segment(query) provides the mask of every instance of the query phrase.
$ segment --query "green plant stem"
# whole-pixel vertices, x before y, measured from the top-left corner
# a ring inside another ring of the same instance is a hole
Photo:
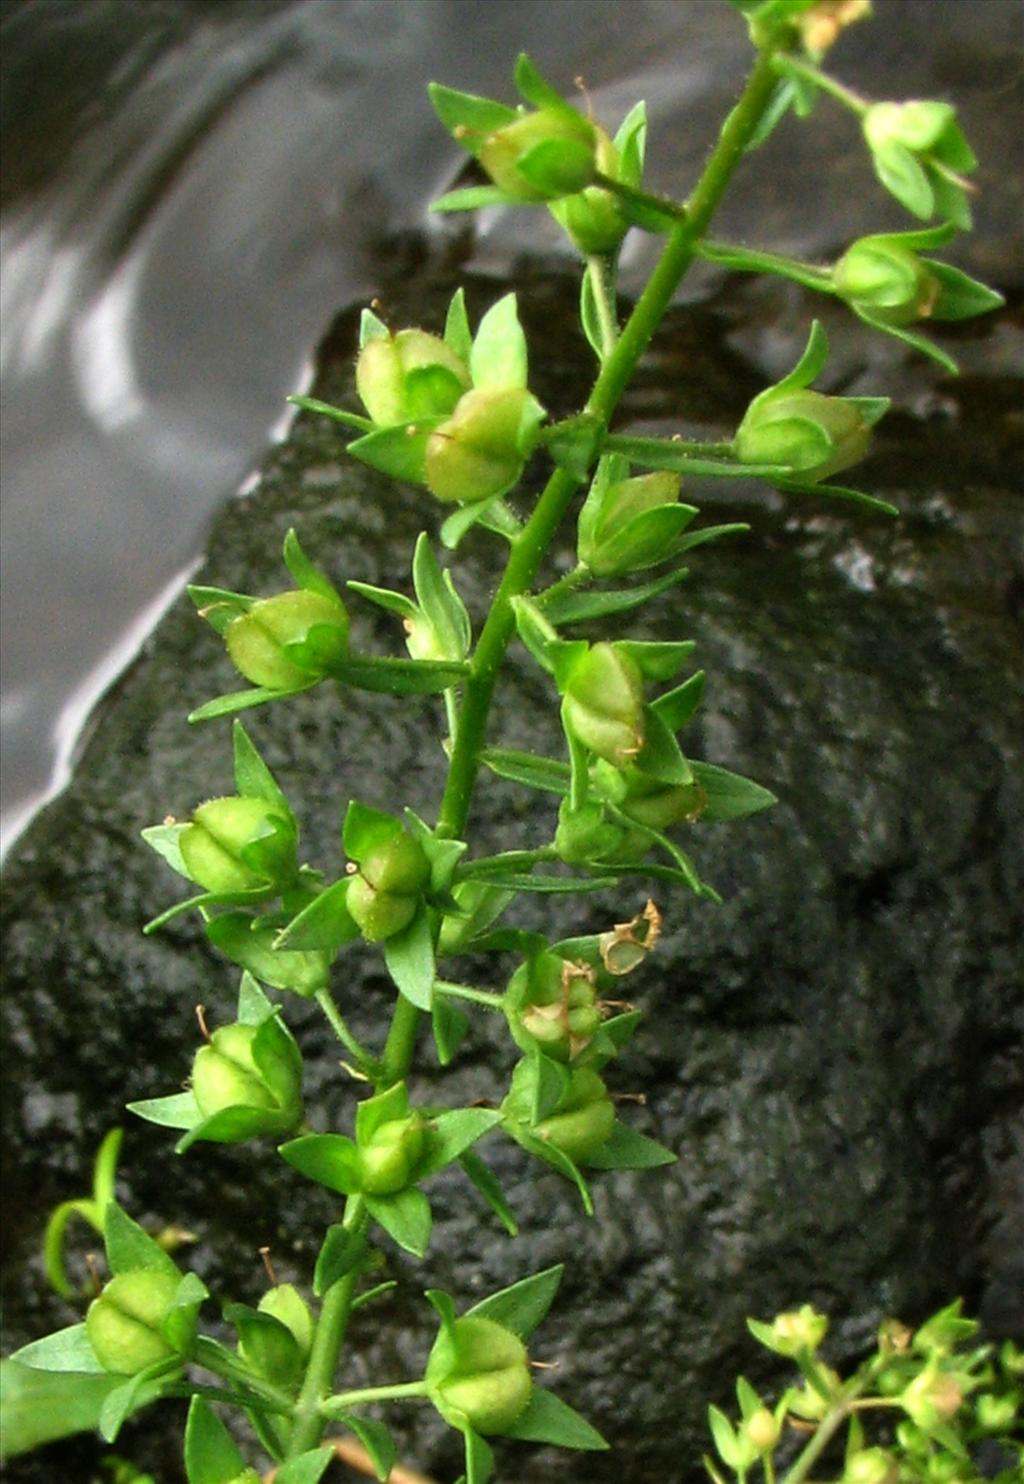
[[[618,337],[618,328],[616,316],[616,299],[614,283],[614,260],[606,254],[594,254],[587,257],[586,266],[601,333],[601,359],[605,360],[614,348]]]
[[[427,1396],[427,1384],[423,1379],[413,1382],[360,1389],[335,1394],[327,1398],[321,1405],[321,1410],[326,1417],[333,1417],[353,1406],[361,1406],[381,1401],[407,1399],[421,1399]]]
[[[784,277],[817,291],[832,294],[836,293],[830,269],[771,252],[731,244],[705,240],[698,245],[698,255],[708,261],[722,263],[731,270],[773,274]]]
[[[286,1454],[289,1459],[316,1447],[322,1438],[325,1422],[320,1406],[332,1385],[361,1269],[356,1266],[329,1287],[323,1298],[304,1378],[294,1409],[294,1422]],[[347,1201],[342,1223],[346,1230],[358,1233],[366,1223],[366,1214],[362,1197],[354,1196]]]
[[[791,55],[787,55],[782,70],[784,75],[790,73],[803,77],[818,86],[860,117],[867,113],[870,104],[860,94],[849,88],[827,73],[807,62],[801,61]]]
[[[192,1354],[194,1363],[249,1393],[250,1401],[254,1396],[259,1398],[273,1411],[287,1414],[291,1412],[292,1404],[290,1397],[269,1382],[253,1374],[241,1360],[237,1360],[221,1346],[204,1336],[198,1336]]]
[[[315,992],[315,999],[338,1038],[363,1070],[369,1070],[375,1067],[375,1059],[369,1054],[350,1030],[338,1009],[328,989],[324,988]]]
[[[435,984],[435,991],[447,997],[462,999],[494,1009],[501,1009],[504,1001],[504,996],[495,992],[482,990],[444,980],[437,980]]]
[[[512,850],[486,857],[480,857],[467,863],[457,874],[457,880],[486,880],[487,876],[496,872],[527,869],[539,863],[557,860],[559,856],[553,846],[549,845],[532,849]]]
[[[536,595],[535,602],[543,610],[552,599],[566,592],[571,592],[581,585],[593,579],[593,575],[588,567],[581,562],[569,572],[541,592]]]

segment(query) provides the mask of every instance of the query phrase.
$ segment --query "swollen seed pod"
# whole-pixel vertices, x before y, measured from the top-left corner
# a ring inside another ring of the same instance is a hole
[[[581,744],[618,768],[626,767],[640,751],[644,742],[643,683],[639,669],[629,655],[612,643],[600,642],[590,648],[575,665],[565,685],[563,713],[566,724]]]
[[[86,1316],[86,1333],[97,1359],[105,1370],[113,1374],[130,1376],[179,1352],[160,1332],[160,1326],[171,1310],[179,1285],[179,1276],[158,1270],[140,1269],[119,1274],[111,1279],[90,1306]]]
[[[629,225],[622,216],[614,193],[599,185],[591,185],[582,190],[549,203],[549,210],[566,232],[580,252],[586,255],[612,253],[619,247]],[[606,132],[598,126],[594,126],[595,142],[595,165],[598,172],[612,180],[619,180],[619,159],[617,150]]]
[[[289,691],[325,678],[333,664],[348,655],[349,618],[342,601],[298,588],[258,601],[225,628],[225,641],[230,658],[240,673],[254,684],[272,690]]]
[[[492,132],[484,141],[477,153],[480,164],[494,183],[511,198],[524,203],[550,201],[580,192],[593,182],[597,165],[597,130],[587,119],[569,110],[542,109],[524,115]]]
[[[615,1110],[602,1079],[591,1068],[583,1067],[571,1072],[569,1088],[560,1100],[554,1113],[537,1125],[534,1131],[537,1135],[577,1162],[585,1162],[607,1142],[615,1122]]]
[[[896,143],[916,154],[934,151],[948,133],[957,127],[955,108],[941,101],[911,100],[902,103],[880,102],[868,108],[862,119],[863,132],[872,150],[884,149],[886,145]]]
[[[274,1058],[272,1064],[261,1065],[256,1059],[253,1049],[260,1027],[235,1022],[213,1031],[210,1041],[196,1053],[192,1071],[192,1092],[202,1117],[207,1119],[232,1107],[266,1112],[266,1132],[283,1133],[295,1128],[302,1119],[301,1064],[298,1058],[283,1054]]]
[[[195,809],[192,822],[182,832],[179,843],[181,854],[190,878],[211,892],[241,892],[258,890],[287,882],[295,875],[297,832],[293,820],[283,814],[281,809],[261,799],[230,796],[208,801]]]
[[[441,1330],[428,1359],[425,1374],[431,1400],[444,1419],[456,1427],[466,1418],[475,1431],[484,1436],[500,1435],[508,1429],[524,1411],[534,1390],[525,1345],[514,1333],[494,1320],[471,1315],[456,1319],[450,1329]]]
[[[807,482],[819,481],[860,461],[868,452],[871,441],[871,426],[853,400],[826,395],[806,388],[764,393],[752,403],[737,431],[735,442],[737,456],[742,463],[783,465]]]
[[[359,1147],[359,1165],[362,1191],[372,1195],[394,1194],[408,1185],[423,1151],[424,1138],[422,1117],[417,1113],[406,1118],[387,1121],[376,1129],[367,1144]]]
[[[381,941],[399,932],[409,924],[416,913],[422,893],[430,880],[430,864],[420,845],[403,831],[384,844],[369,852],[359,864],[359,871],[351,879],[347,895],[348,909],[368,942]]]
[[[656,509],[678,504],[681,482],[679,475],[664,470],[616,481],[604,490],[596,510],[585,508],[581,514],[577,550],[578,559],[597,577],[613,576],[641,570],[666,559],[666,538],[664,530],[640,519]]]
[[[441,501],[471,503],[504,494],[517,481],[532,447],[543,413],[535,399],[523,388],[490,389],[480,388],[465,393],[450,418],[432,433],[427,441],[425,457],[425,482],[432,493]]]
[[[916,253],[884,236],[865,237],[851,246],[834,267],[833,280],[837,292],[853,308],[870,314],[872,318],[886,324],[901,326],[929,317],[939,297],[941,285]]]
[[[470,376],[466,363],[441,338],[419,329],[405,329],[394,335],[380,336],[368,340],[360,352],[356,366],[356,388],[369,416],[377,426],[388,427],[426,417],[445,416],[452,411],[463,393],[470,388]]]
[[[551,952],[543,952],[521,965],[509,982],[505,1002],[511,1034],[522,1050],[529,1052],[539,1049],[554,1061],[569,1062],[585,1050],[600,1026],[601,1016],[598,1004],[595,973],[588,965],[571,961]]]
[[[566,798],[560,805],[554,845],[560,859],[569,864],[585,864],[589,862],[611,862],[631,859],[629,832],[611,820],[607,819],[603,805],[592,800],[575,809]],[[642,849],[646,851],[646,841],[642,841]]]
[[[958,1375],[940,1370],[935,1362],[931,1362],[916,1376],[899,1397],[899,1401],[912,1420],[924,1431],[929,1433],[950,1420],[962,1405],[965,1393],[962,1378]]]
[[[260,1298],[257,1308],[259,1312],[268,1314],[289,1329],[304,1360],[308,1357],[312,1344],[315,1326],[310,1307],[292,1283],[281,1283],[270,1289]]]

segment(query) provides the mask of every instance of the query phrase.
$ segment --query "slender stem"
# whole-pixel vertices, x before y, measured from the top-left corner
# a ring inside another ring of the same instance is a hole
[[[542,609],[548,605],[552,599],[566,592],[570,592],[579,586],[593,579],[593,575],[586,564],[581,563],[535,596],[535,602]]]
[[[286,1456],[292,1458],[317,1446],[323,1434],[325,1422],[320,1406],[332,1385],[360,1273],[358,1264],[329,1287],[324,1296],[314,1335],[305,1375],[294,1409],[294,1421]],[[348,1199],[342,1224],[349,1232],[360,1232],[367,1219],[362,1197],[355,1196]]]
[[[817,291],[836,294],[831,269],[802,262],[784,255],[731,244],[705,240],[698,245],[698,255],[708,261],[721,262],[732,270],[777,274]]]
[[[397,998],[381,1062],[381,1076],[377,1086],[379,1091],[405,1078],[411,1065],[421,1013],[401,993]]]
[[[557,851],[549,845],[532,849],[512,850],[488,857],[480,857],[466,864],[457,874],[457,880],[486,878],[488,874],[501,870],[530,868],[535,864],[558,859]]]
[[[683,458],[735,458],[735,445],[733,441],[697,441],[673,437],[668,439],[615,434],[610,434],[604,442],[604,452],[619,452],[642,463],[647,456],[656,456],[661,452]]]
[[[783,74],[794,73],[811,81],[860,116],[864,115],[870,106],[865,98],[827,73],[807,62],[801,61],[791,55],[787,55],[782,70]]]
[[[685,220],[686,207],[673,199],[633,187],[609,177],[601,172],[595,174],[595,182],[628,204],[640,209],[645,219],[652,217],[660,219],[658,226],[647,226],[645,230],[668,230],[674,222]]]
[[[615,309],[614,262],[607,254],[592,254],[587,257],[586,268],[596,309],[601,335],[600,359],[604,360],[613,350],[618,337],[618,328]]]
[[[825,1415],[812,1438],[793,1466],[784,1477],[783,1484],[805,1484],[811,1468],[824,1451],[849,1414],[845,1401]]]
[[[286,1414],[291,1412],[291,1397],[264,1379],[253,1374],[246,1365],[217,1343],[204,1336],[198,1336],[191,1356],[195,1364],[219,1376],[249,1394],[251,1405],[253,1397],[258,1397],[269,1409]]]
[[[365,1049],[350,1030],[338,1009],[328,989],[324,988],[315,992],[315,998],[339,1040],[351,1054],[362,1069],[369,1070],[375,1066],[375,1060]]]
[[[427,1384],[423,1379],[413,1382],[360,1389],[335,1394],[325,1399],[321,1406],[321,1411],[325,1416],[334,1417],[350,1407],[365,1405],[380,1401],[416,1398],[424,1398],[427,1394]]]
[[[462,999],[483,1005],[493,1009],[501,1009],[504,1001],[504,996],[495,992],[482,990],[444,980],[437,980],[434,985],[435,991],[447,997]]]
[[[776,1477],[773,1457],[769,1452],[762,1457],[762,1465],[764,1476],[765,1484],[776,1484]]]

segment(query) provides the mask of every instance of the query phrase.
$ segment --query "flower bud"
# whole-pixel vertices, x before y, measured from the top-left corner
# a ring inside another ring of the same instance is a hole
[[[639,668],[628,654],[610,642],[600,642],[591,646],[574,667],[565,685],[563,715],[574,736],[586,747],[618,768],[625,767],[640,751],[644,743],[643,682]]]
[[[743,1426],[743,1430],[748,1440],[760,1454],[774,1448],[780,1436],[780,1426],[773,1412],[765,1407],[759,1407],[747,1418]]]
[[[233,620],[225,631],[225,642],[232,662],[242,675],[256,685],[274,690],[291,690],[324,678],[332,665],[348,655],[349,618],[343,603],[304,589],[295,589],[255,602],[249,610]]]
[[[606,817],[604,806],[596,801],[589,801],[577,809],[573,809],[569,800],[565,798],[560,805],[554,845],[560,859],[569,864],[584,864],[594,862],[621,862],[632,859],[630,832]],[[646,841],[641,841],[642,850],[646,850]]]
[[[797,1388],[791,1388],[787,1394],[789,1398],[789,1411],[795,1416],[811,1421],[819,1421],[825,1416],[831,1405],[831,1401],[827,1399],[814,1387],[808,1384]],[[816,1369],[818,1376],[833,1395],[838,1393],[843,1383],[838,1373],[829,1367],[816,1361]]]
[[[655,510],[678,503],[681,477],[666,470],[617,481],[606,488],[596,501],[593,491],[580,517],[577,552],[578,558],[597,577],[620,575],[641,570],[666,559],[669,536],[663,528],[643,518]]]
[[[405,329],[394,335],[372,337],[362,347],[356,365],[356,384],[358,393],[371,420],[379,426],[388,427],[422,418],[448,415],[470,385],[469,371],[463,360],[441,338],[418,329]]]
[[[600,185],[593,185],[548,204],[550,212],[563,228],[581,253],[588,255],[613,253],[618,248],[628,228],[612,192]],[[620,164],[617,150],[605,131],[598,126],[594,126],[596,144],[595,163],[597,171],[610,179],[618,181]]]
[[[422,1155],[424,1142],[422,1117],[415,1113],[405,1118],[384,1122],[374,1131],[367,1144],[359,1147],[359,1162],[362,1191],[371,1195],[389,1195],[403,1189],[409,1184],[416,1165]]]
[[[588,120],[570,110],[543,109],[527,113],[491,133],[476,152],[479,162],[496,186],[517,201],[531,203],[553,200],[579,192],[592,183],[597,165],[597,130]]]
[[[977,1398],[976,1405],[976,1414],[978,1425],[986,1432],[999,1434],[1009,1432],[1017,1419],[1018,1409],[1018,1399],[1011,1393],[1000,1395],[987,1393]]]
[[[288,882],[295,875],[297,834],[293,820],[283,814],[280,808],[262,799],[230,796],[207,801],[195,810],[191,824],[182,831],[179,843],[182,856],[190,877],[209,891],[226,893],[252,891]]]
[[[358,873],[352,877],[347,894],[348,908],[367,941],[378,942],[403,930],[414,917],[423,891],[430,879],[430,864],[420,845],[404,831],[367,854],[359,864]]]
[[[431,434],[426,445],[424,476],[428,488],[437,498],[447,502],[472,502],[489,499],[506,492],[518,480],[527,456],[532,450],[543,413],[535,399],[523,388],[512,387],[503,389],[480,388],[467,392],[459,401],[451,417]]]
[[[840,296],[853,308],[864,311],[882,323],[899,326],[911,324],[930,315],[940,294],[940,284],[916,253],[884,236],[865,237],[853,244],[834,267],[833,281]]]
[[[899,1468],[897,1461],[891,1453],[881,1447],[871,1447],[856,1451],[848,1457],[842,1478],[841,1484],[898,1484]]]
[[[89,1307],[86,1318],[87,1336],[99,1363],[111,1374],[131,1376],[158,1362],[179,1353],[160,1331],[161,1325],[173,1308],[180,1280],[178,1275],[158,1270],[140,1269],[122,1273],[112,1278]]]
[[[964,1389],[961,1378],[953,1373],[940,1371],[935,1364],[928,1364],[906,1388],[899,1399],[904,1409],[913,1421],[927,1433],[951,1419],[959,1409],[964,1399]]]
[[[465,1417],[475,1431],[484,1436],[500,1435],[515,1422],[529,1403],[534,1388],[524,1343],[513,1332],[492,1319],[470,1315],[454,1320],[451,1328],[441,1330],[429,1356],[425,1373],[432,1401],[446,1421],[457,1427]]]
[[[867,455],[871,440],[871,429],[860,408],[851,400],[803,388],[762,394],[752,403],[737,431],[735,445],[738,458],[742,463],[760,463],[786,466],[806,481],[815,482],[857,463]]]
[[[812,1306],[805,1304],[797,1311],[784,1312],[776,1316],[771,1326],[774,1343],[773,1347],[778,1353],[794,1357],[803,1351],[814,1352],[822,1343],[828,1328],[828,1318],[814,1310]]]
[[[535,1126],[535,1133],[575,1161],[585,1162],[605,1144],[615,1123],[615,1110],[602,1079],[592,1069],[584,1067],[571,1071],[569,1088],[560,1100],[553,1114]]]
[[[594,970],[585,964],[572,962],[552,952],[542,952],[521,966],[512,977],[507,990],[506,1005],[513,1040],[525,1051],[541,1050],[555,1061],[568,1062],[586,1049],[601,1023]]]
[[[228,1108],[243,1108],[267,1111],[267,1132],[285,1133],[299,1124],[302,1114],[300,1062],[283,1056],[262,1067],[256,1060],[252,1047],[261,1027],[234,1022],[214,1030],[209,1043],[196,1052],[192,1071],[192,1091],[203,1119],[210,1118]]]
[[[292,1283],[282,1283],[268,1290],[261,1298],[257,1306],[259,1312],[268,1314],[284,1325],[291,1333],[304,1360],[309,1356],[314,1334],[314,1322],[310,1307]]]
[[[861,120],[864,134],[872,150],[884,149],[886,145],[896,143],[917,155],[934,151],[952,127],[956,127],[955,109],[947,103],[935,101],[912,100],[901,103],[883,102],[872,105]]]

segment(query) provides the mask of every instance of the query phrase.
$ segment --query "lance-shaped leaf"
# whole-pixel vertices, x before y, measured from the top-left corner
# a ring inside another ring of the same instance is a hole
[[[306,1452],[286,1461],[277,1470],[275,1476],[275,1484],[319,1484],[329,1465],[337,1457],[333,1447],[321,1447]]]
[[[718,766],[704,763],[691,763],[693,774],[707,798],[700,815],[702,822],[724,822],[746,817],[774,805],[778,800],[770,791],[752,781]]]
[[[150,827],[141,831],[142,838],[172,869],[187,879],[191,878],[180,848],[180,836],[191,826],[186,822]]]
[[[430,624],[445,657],[460,660],[465,658],[471,644],[471,630],[468,614],[464,604],[456,592],[450,572],[441,568],[433,551],[426,533],[421,533],[415,547],[412,570],[414,587],[420,607]]]
[[[147,1121],[168,1128],[186,1130],[193,1128],[203,1119],[191,1090],[176,1094],[132,1102],[127,1105],[128,1110]]]
[[[689,577],[689,568],[679,568],[665,576],[627,589],[579,592],[567,591],[555,594],[547,602],[542,594],[540,599],[545,615],[556,625],[579,623],[607,617],[636,608]]]
[[[473,1151],[465,1151],[459,1158],[459,1163],[478,1192],[497,1217],[511,1237],[518,1235],[519,1227],[514,1215],[505,1198],[504,1193],[496,1177],[482,1158]]]
[[[521,528],[519,521],[500,495],[492,499],[471,502],[463,506],[446,519],[441,528],[441,538],[443,545],[449,549],[456,549],[463,538],[472,527],[478,524],[510,541],[515,540]]]
[[[366,1205],[371,1215],[402,1248],[421,1258],[425,1255],[429,1244],[432,1221],[429,1203],[424,1193],[415,1187],[407,1188],[389,1196],[365,1196]]]
[[[438,994],[434,996],[431,1008],[432,1032],[440,1066],[447,1066],[454,1058],[470,1027],[469,1017],[455,1006],[442,995]]]
[[[525,1342],[529,1339],[546,1316],[557,1293],[564,1271],[564,1265],[559,1264],[515,1283],[487,1297],[467,1311],[467,1316],[487,1318],[510,1330]]]
[[[350,443],[347,451],[362,462],[392,478],[415,484],[423,483],[427,442],[431,434],[446,419],[438,416],[376,430]]]
[[[429,99],[441,123],[465,147],[474,152],[488,135],[500,128],[515,121],[518,116],[515,110],[494,100],[463,92],[432,82],[428,87]]]
[[[696,648],[695,641],[647,641],[621,640],[616,642],[616,648],[629,656],[648,680],[661,681],[669,679],[681,669]]]
[[[568,794],[570,781],[570,766],[559,760],[547,758],[536,754],[501,748],[485,748],[481,754],[481,759],[488,768],[498,776],[510,781],[520,783],[528,787],[562,796]]]
[[[472,339],[465,299],[465,290],[460,286],[453,295],[447,311],[443,339],[462,361],[468,363],[472,345]]]
[[[180,1361],[173,1358],[168,1361],[158,1362],[114,1388],[106,1397],[100,1410],[98,1429],[102,1438],[109,1443],[115,1442],[122,1426],[134,1412],[156,1400],[162,1395],[168,1382],[172,1382],[180,1371]]]
[[[415,1175],[417,1180],[426,1178],[438,1172],[457,1159],[488,1131],[502,1121],[502,1114],[497,1110],[482,1108],[462,1108],[447,1111],[431,1119],[424,1132],[424,1154],[416,1164]]]
[[[314,1271],[313,1290],[316,1296],[322,1298],[329,1288],[342,1278],[365,1263],[369,1254],[369,1245],[364,1237],[337,1223],[329,1226],[322,1243]]]
[[[240,722],[236,721],[232,727],[235,784],[238,796],[259,799],[275,807],[285,819],[292,819],[292,812],[287,800],[268,767]]]
[[[899,514],[898,507],[885,500],[851,488],[824,483],[806,483],[787,477],[777,478],[773,477],[771,483],[778,489],[785,492],[829,497],[857,504],[882,514],[895,517]]]
[[[20,1365],[31,1369],[59,1373],[106,1374],[105,1368],[99,1362],[88,1339],[85,1323],[78,1323],[62,1329],[22,1347],[10,1357]]]
[[[367,1453],[376,1478],[384,1484],[390,1479],[397,1457],[397,1447],[390,1431],[383,1423],[360,1417],[352,1412],[340,1413],[337,1419],[354,1433]]]
[[[283,950],[314,951],[331,953],[357,938],[360,930],[348,910],[347,895],[350,878],[345,876],[328,887],[316,897],[279,932],[273,940],[273,947],[276,952]]]
[[[279,1152],[286,1162],[308,1178],[346,1196],[354,1195],[359,1191],[361,1184],[358,1151],[353,1141],[343,1134],[308,1134],[279,1146]]]
[[[283,559],[285,565],[299,588],[315,593],[333,602],[341,602],[339,592],[317,565],[311,561],[302,548],[294,528],[290,528],[285,535],[283,546]]]
[[[285,400],[301,410],[315,414],[325,416],[363,433],[371,433],[375,426],[371,419],[313,398],[300,395],[289,395]]]
[[[390,976],[402,995],[420,1010],[429,1011],[432,1003],[434,982],[436,975],[433,941],[428,911],[422,905],[407,927],[385,939],[383,946],[386,966]]]
[[[190,1404],[186,1423],[184,1443],[184,1462],[189,1484],[234,1484],[246,1468],[245,1461],[235,1441],[205,1400],[195,1395]]]
[[[701,703],[706,685],[706,672],[698,671],[679,686],[655,699],[652,703],[652,709],[673,733],[680,731],[689,723]]]
[[[80,1432],[93,1431],[98,1427],[100,1415],[107,1396],[121,1386],[122,1378],[106,1374],[62,1372],[34,1369],[11,1357],[0,1362],[0,1386],[4,1404],[0,1411],[0,1458],[11,1459],[43,1445]]]
[[[265,704],[272,701],[300,694],[319,683],[317,678],[306,684],[282,690],[257,687],[237,692],[228,693],[203,704],[188,715],[187,720],[190,724],[197,724]]]
[[[470,668],[465,662],[452,660],[418,660],[400,657],[364,656],[349,656],[346,660],[333,662],[329,671],[333,678],[354,688],[381,694],[400,696],[439,694],[464,678]]]
[[[206,923],[206,933],[211,942],[231,959],[261,981],[279,989],[284,989],[308,998],[327,985],[329,975],[330,955],[322,951],[303,951],[275,946],[278,935],[275,928],[246,913],[228,912],[213,917]]]
[[[682,753],[674,734],[657,711],[649,706],[645,708],[645,725],[644,744],[633,764],[639,772],[666,785],[686,787],[692,782],[694,776],[690,765]]]
[[[469,363],[474,387],[498,390],[527,387],[528,373],[527,348],[525,337],[518,316],[516,296],[512,292],[499,299],[482,318],[473,341]]]
[[[399,836],[402,831],[401,822],[396,816],[363,804],[353,798],[348,806],[342,828],[342,843],[346,854],[357,861]]]
[[[587,1160],[588,1167],[598,1169],[641,1169],[652,1168],[675,1162],[678,1156],[669,1149],[617,1120],[606,1143]]]
[[[181,1274],[172,1259],[116,1202],[111,1201],[105,1214],[104,1235],[107,1260],[112,1273],[116,1276],[121,1273],[143,1269],[163,1273],[177,1278]]]
[[[494,1458],[492,1450],[486,1440],[472,1429],[467,1422],[463,1432],[465,1443],[466,1484],[489,1484],[494,1470]]]

